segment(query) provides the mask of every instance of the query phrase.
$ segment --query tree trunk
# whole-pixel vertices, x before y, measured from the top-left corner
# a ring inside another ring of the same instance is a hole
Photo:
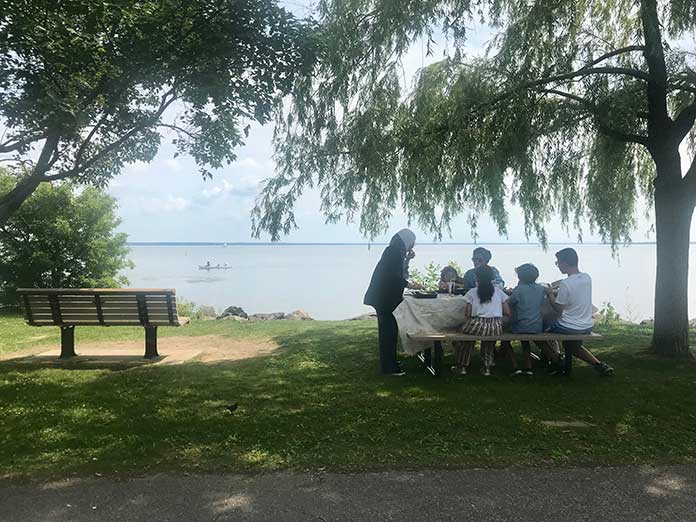
[[[655,189],[655,201],[657,262],[652,349],[658,355],[669,357],[691,357],[689,346],[688,294],[688,278],[690,227],[694,207],[691,194],[682,187],[683,183],[658,183]]]
[[[40,179],[34,175],[20,180],[13,190],[0,197],[0,227],[4,226],[9,219],[28,197],[30,197],[38,187],[40,183]]]
[[[30,175],[20,180],[15,187],[11,191],[4,195],[0,196],[0,227],[4,226],[13,214],[24,202],[28,198],[33,194],[40,184],[46,171],[51,167],[51,158],[56,150],[60,139],[60,135],[58,131],[52,130],[47,133],[47,137],[43,145],[35,167]]]

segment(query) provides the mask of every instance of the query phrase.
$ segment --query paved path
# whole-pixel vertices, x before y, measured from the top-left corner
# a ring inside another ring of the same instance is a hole
[[[115,521],[142,522],[317,521],[501,521],[540,522],[549,521],[636,522],[645,521],[696,522],[696,469],[695,465],[657,468],[632,467],[558,470],[479,470],[337,474],[305,474],[283,473],[247,476],[234,475],[214,476],[157,475],[124,481],[99,478],[61,481],[43,484],[0,483],[0,519],[4,522]]]

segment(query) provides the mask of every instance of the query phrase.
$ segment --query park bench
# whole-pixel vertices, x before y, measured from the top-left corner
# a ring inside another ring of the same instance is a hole
[[[157,357],[157,326],[180,326],[176,306],[175,290],[171,289],[18,289],[17,293],[25,314],[26,323],[32,326],[58,326],[61,330],[61,358],[68,358],[76,355],[74,348],[74,330],[76,326],[142,326],[145,330],[145,358]]]
[[[435,332],[431,333],[423,333],[407,334],[410,340],[422,342],[433,342],[433,348],[427,348],[418,353],[418,357],[430,373],[434,376],[442,375],[442,364],[444,355],[442,343],[446,341],[544,341],[548,342],[555,341],[567,341],[578,340],[586,342],[602,339],[601,335],[594,333],[573,335],[552,333],[530,334],[521,334],[505,333],[499,336],[480,336],[455,332]]]

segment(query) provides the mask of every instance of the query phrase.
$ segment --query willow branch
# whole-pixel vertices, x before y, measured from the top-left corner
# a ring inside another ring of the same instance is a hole
[[[584,67],[575,71],[571,72],[547,77],[536,80],[525,82],[505,92],[482,104],[480,108],[495,104],[508,98],[522,91],[532,89],[554,83],[592,75],[607,74],[613,74],[629,76],[646,81],[650,79],[649,75],[643,71],[635,69],[619,67]]]
[[[683,139],[689,133],[696,122],[696,101],[693,104],[688,106],[679,113],[674,122],[673,131],[675,140],[680,144]]]
[[[626,133],[612,127],[603,119],[602,114],[598,107],[590,101],[577,95],[556,89],[534,89],[539,92],[557,95],[572,100],[585,106],[595,119],[603,133],[618,140],[626,142],[636,143],[647,146],[648,142],[648,138],[639,134]]]
[[[643,51],[645,50],[645,46],[639,45],[631,45],[607,53],[599,57],[586,65],[585,68],[593,67],[595,65],[605,60],[621,54],[632,52]]]

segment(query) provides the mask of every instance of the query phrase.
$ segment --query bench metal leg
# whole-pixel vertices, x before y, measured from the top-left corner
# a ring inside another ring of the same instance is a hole
[[[443,355],[444,357],[442,342],[440,341],[434,341],[434,347],[433,376],[442,376]]]
[[[426,369],[434,376],[442,375],[442,364],[443,354],[442,343],[437,340],[434,344],[434,355],[432,348],[427,348],[422,352],[418,353],[418,357]]]
[[[61,326],[61,351],[60,358],[70,358],[76,356],[74,345],[74,326]]]
[[[434,375],[434,370],[432,367],[432,348],[427,348],[417,354],[418,358],[423,364],[424,368]]]
[[[145,358],[154,358],[159,356],[157,349],[157,326],[145,326]]]

